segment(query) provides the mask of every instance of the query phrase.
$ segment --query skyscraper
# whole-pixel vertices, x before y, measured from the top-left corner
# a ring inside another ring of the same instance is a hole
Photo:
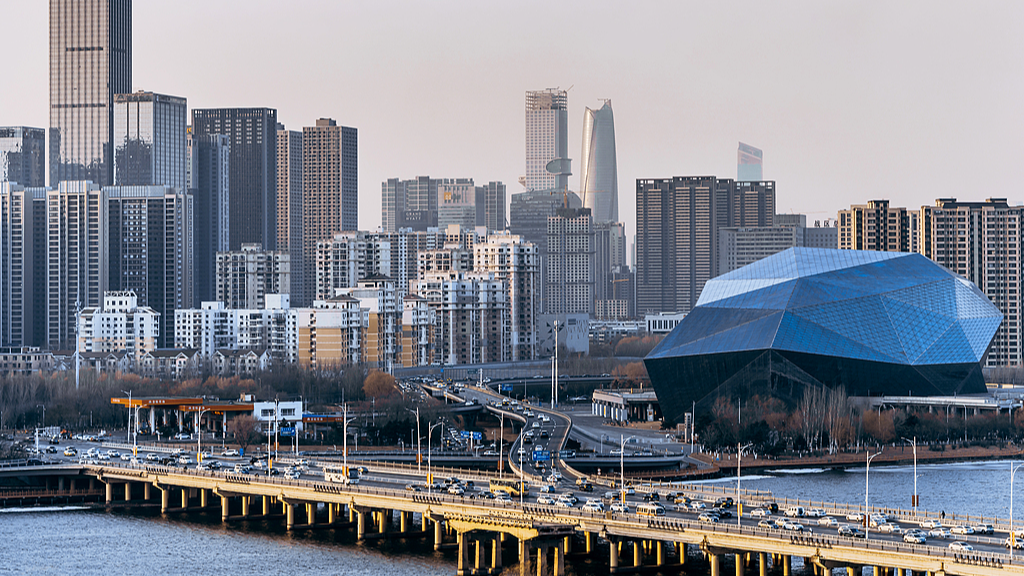
[[[478,217],[477,225],[481,225],[486,226],[489,231],[501,231],[506,229],[507,224],[505,203],[506,193],[506,186],[501,182],[492,181],[483,186],[477,188],[483,188],[483,193],[484,205],[483,210],[484,216],[482,221]]]
[[[580,163],[581,169],[580,192],[585,207],[592,209],[594,223],[618,221],[617,169],[613,112],[610,100],[605,100],[603,106],[597,110],[585,108],[581,158]]]
[[[303,127],[303,192],[304,200],[302,213],[303,239],[303,255],[304,301],[312,303],[315,290],[317,243],[324,240],[330,240],[336,232],[357,230],[358,204],[358,166],[357,129],[338,125],[333,119],[320,118],[314,127]]]
[[[230,139],[224,135],[213,135],[195,136],[189,129],[187,143],[187,188],[193,198],[194,268],[193,280],[194,284],[193,294],[194,304],[215,300],[216,253],[229,250],[230,213]]]
[[[917,252],[917,224],[918,214],[903,207],[890,207],[888,200],[873,200],[864,205],[853,205],[847,210],[840,210],[838,214],[839,227],[838,248],[843,249],[904,252]]]
[[[570,314],[594,314],[596,249],[591,212],[586,208],[559,208],[553,216],[548,217],[547,234],[547,261],[544,281],[545,285],[545,313],[557,315]]]
[[[302,210],[303,205],[302,132],[285,129],[282,124],[278,124],[277,143],[277,250],[289,253],[291,268],[290,286],[291,304],[297,306],[306,306],[312,303],[302,301],[304,279],[302,275],[302,239],[303,233]]]
[[[193,109],[192,128],[195,136],[214,134],[227,135],[230,140],[230,198],[229,237],[231,250],[238,250],[243,243],[259,243],[266,249],[275,249],[277,224],[276,213],[276,179],[277,151],[276,146],[277,110],[268,108],[223,108],[219,109]]]
[[[761,181],[763,178],[763,152],[759,149],[744,143],[740,142],[738,149],[738,161],[737,180],[742,181]]]
[[[556,159],[568,159],[567,130],[567,94],[565,90],[548,89],[539,91],[527,91],[526,96],[526,163],[525,186],[527,191],[556,189],[566,191],[568,183],[568,175],[553,174],[547,170],[548,163]]]
[[[482,189],[478,203],[477,192],[478,190],[472,178],[461,178],[453,179],[445,178],[438,181],[438,212],[437,227],[444,229],[451,225],[458,225],[464,228],[472,228],[477,225],[477,212],[478,204],[482,215],[484,207]]]
[[[172,96],[139,91],[131,94],[114,94],[114,186],[170,186],[184,192],[186,185],[186,141],[187,107],[186,99]]]
[[[131,93],[132,0],[49,0],[50,28],[49,42],[50,84],[50,186],[56,188],[60,182],[88,180],[102,187],[113,183],[113,114],[114,94]]]
[[[0,346],[42,346],[45,319],[38,304],[44,303],[44,297],[36,293],[45,290],[45,247],[41,254],[37,253],[41,246],[46,247],[37,239],[46,235],[45,188],[27,188],[12,182],[0,181]]]
[[[46,159],[45,138],[45,131],[39,128],[21,127],[0,127],[0,182],[6,181],[15,182],[26,187],[45,187],[45,163]]]

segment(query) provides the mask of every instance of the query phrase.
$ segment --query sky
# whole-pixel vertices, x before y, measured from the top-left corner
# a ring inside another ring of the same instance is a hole
[[[262,106],[277,108],[279,120],[296,131],[326,116],[359,130],[359,227],[371,231],[381,224],[380,191],[382,180],[423,175],[505,182],[508,195],[519,192],[525,161],[525,91],[555,87],[569,89],[569,153],[578,168],[584,110],[611,98],[615,116],[620,215],[631,239],[635,231],[635,180],[699,174],[735,178],[738,141],[764,149],[764,178],[777,181],[777,211],[808,214],[808,221],[835,217],[837,210],[878,198],[915,209],[946,197],[975,201],[1002,196],[1014,204],[1024,201],[1012,167],[1024,159],[1024,33],[1024,1],[848,1],[582,2],[394,1],[136,0],[133,9],[133,88],[186,97],[191,108]],[[0,94],[0,125],[48,126],[48,3],[43,0],[0,0],[0,21],[5,21],[5,82]],[[579,188],[578,169],[569,187]]]

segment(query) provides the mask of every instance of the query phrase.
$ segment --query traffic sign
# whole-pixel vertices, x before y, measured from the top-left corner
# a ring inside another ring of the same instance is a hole
[[[559,450],[559,458],[562,459],[571,458],[575,458],[576,454],[575,450]]]
[[[480,440],[484,437],[481,432],[469,431],[460,431],[461,437],[466,438],[471,438],[474,440]]]
[[[533,453],[533,461],[550,461],[551,457],[549,450],[535,450]]]
[[[501,384],[501,391],[506,392],[512,392],[513,390],[513,384],[509,383],[505,384]]]

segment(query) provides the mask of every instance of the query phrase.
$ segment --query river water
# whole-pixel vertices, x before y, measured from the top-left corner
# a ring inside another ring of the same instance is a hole
[[[454,575],[456,570],[454,551],[434,552],[431,539],[373,541],[360,545],[350,530],[285,531],[281,520],[222,523],[218,513],[161,516],[156,509],[31,508],[0,510],[0,574],[95,575],[137,574],[146,576],[212,574],[308,575],[327,574],[371,576],[399,574],[403,576]],[[919,465],[918,487],[922,508],[951,513],[1007,517],[1009,494],[1009,462]],[[762,472],[740,479],[742,488],[769,490],[777,496],[854,503],[864,502],[865,469],[840,471],[816,469]],[[870,505],[894,508],[909,508],[913,485],[913,466],[872,466],[870,473]],[[569,574],[608,573],[605,565],[573,562]],[[517,573],[514,547],[505,554],[506,573]],[[735,478],[711,481],[734,486]]]

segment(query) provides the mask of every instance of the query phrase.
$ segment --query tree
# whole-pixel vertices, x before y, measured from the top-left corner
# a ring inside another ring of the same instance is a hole
[[[381,398],[388,397],[396,391],[396,379],[389,374],[378,371],[372,371],[366,378],[363,385],[363,392],[366,397],[375,398]]]
[[[243,452],[250,446],[256,444],[260,439],[260,433],[257,428],[257,421],[252,415],[244,414],[234,418],[227,423],[227,431],[233,435],[235,441]]]

